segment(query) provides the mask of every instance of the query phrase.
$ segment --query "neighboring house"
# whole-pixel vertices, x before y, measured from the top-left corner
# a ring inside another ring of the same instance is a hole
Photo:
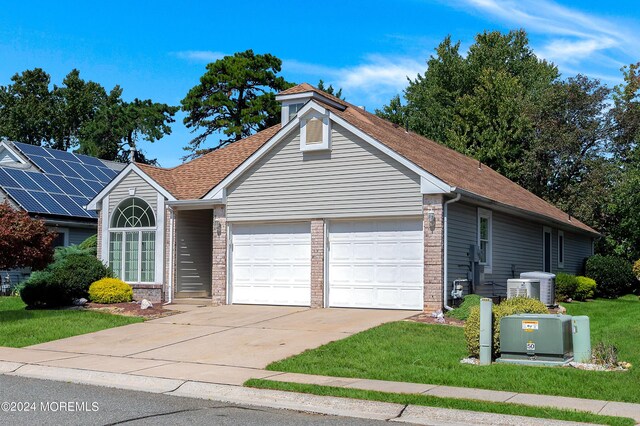
[[[213,304],[260,304],[433,310],[441,308],[455,278],[466,278],[478,246],[477,262],[484,268],[472,290],[494,291],[486,283],[506,284],[507,279],[524,271],[580,272],[585,258],[591,255],[596,231],[505,178],[485,165],[303,83],[276,96],[282,104],[282,123],[170,170],[138,164],[130,164],[91,201],[88,208],[99,210],[99,256],[139,293],[157,300],[198,297],[210,299]]]
[[[53,246],[66,246],[79,243],[90,236],[96,234],[97,216],[94,211],[87,211],[84,207],[125,165],[82,155],[15,142],[0,139],[0,203],[7,201],[14,208],[26,211],[32,216],[42,218],[50,230],[57,233]],[[17,284],[29,276],[29,269],[17,269],[9,271],[0,271],[0,276],[4,281],[9,274],[12,284]]]

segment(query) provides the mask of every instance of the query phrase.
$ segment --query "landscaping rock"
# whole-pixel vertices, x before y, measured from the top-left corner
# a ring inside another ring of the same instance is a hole
[[[562,314],[566,314],[567,311],[566,308],[560,305],[559,305],[557,309],[557,313]]]
[[[85,298],[80,298],[78,299],[74,299],[73,301],[73,305],[76,306],[83,306],[88,303],[88,300]]]
[[[143,310],[150,309],[148,308],[153,308],[153,304],[149,301],[147,299],[143,299],[141,302],[140,307]]]

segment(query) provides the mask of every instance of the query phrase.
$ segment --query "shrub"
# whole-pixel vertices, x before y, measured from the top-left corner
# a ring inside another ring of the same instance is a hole
[[[97,254],[97,234],[94,234],[86,239],[78,245],[78,248],[82,250],[86,250],[90,252],[95,255]]]
[[[555,286],[555,297],[557,301],[564,301],[568,299],[576,299],[575,295],[578,287],[578,281],[576,276],[570,274],[564,273],[559,273],[556,275]]]
[[[448,317],[455,318],[461,320],[467,320],[470,310],[474,306],[479,306],[481,297],[478,295],[473,294],[469,294],[464,297],[463,301],[459,307],[451,311],[447,312],[446,316]]]
[[[501,304],[493,306],[493,344],[492,353],[495,358],[499,352],[500,320],[504,317],[510,315],[526,313],[535,313],[544,314],[548,313],[548,308],[540,301],[535,299],[520,297],[504,300]],[[480,315],[480,309],[478,305],[471,308],[469,316],[464,326],[464,330],[469,356],[479,357]]]
[[[586,263],[586,276],[595,280],[597,284],[596,291],[596,295],[601,297],[614,298],[631,292],[634,288],[636,283],[636,279],[633,273],[631,264],[621,257],[596,255],[589,258]]]
[[[34,272],[26,282],[20,294],[24,302],[31,307],[40,307],[44,306],[51,307],[70,305],[74,299],[88,297],[88,291],[90,284],[110,275],[110,271],[102,262],[92,255],[75,247],[56,250],[54,263],[48,266],[44,271]]]
[[[576,277],[577,284],[577,288],[575,294],[573,298],[577,300],[583,300],[590,299],[594,297],[597,285],[595,280],[587,277],[581,276]]]
[[[632,269],[636,279],[640,280],[640,259],[638,259],[634,264]]]
[[[618,364],[618,350],[616,346],[609,344],[607,344],[601,341],[596,344],[592,350],[592,357],[595,364],[603,365],[609,367],[614,366]]]
[[[104,278],[100,280],[92,283],[89,288],[89,297],[91,301],[98,303],[104,303],[106,304],[111,303],[130,302],[133,297],[133,290],[131,286],[124,282],[116,278]]]

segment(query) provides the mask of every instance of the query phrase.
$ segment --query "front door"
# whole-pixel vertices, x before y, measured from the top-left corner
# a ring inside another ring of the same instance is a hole
[[[176,297],[189,298],[210,297],[212,284],[212,264],[213,210],[179,210],[176,214],[176,223],[177,253],[176,266],[177,270]]]

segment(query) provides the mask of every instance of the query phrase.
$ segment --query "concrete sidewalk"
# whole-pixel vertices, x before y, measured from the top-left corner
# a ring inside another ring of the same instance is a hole
[[[165,393],[179,388],[185,390],[185,383],[238,388],[248,379],[255,378],[286,382],[302,383],[396,393],[423,394],[432,396],[495,402],[515,403],[532,406],[579,410],[598,414],[633,418],[640,425],[640,404],[627,403],[543,395],[410,383],[310,375],[272,371],[257,368],[145,359],[138,359],[133,362],[132,358],[116,356],[90,355],[30,348],[10,348],[0,347],[0,373],[36,378],[68,381],[137,390],[154,391],[153,385],[160,392]]]

